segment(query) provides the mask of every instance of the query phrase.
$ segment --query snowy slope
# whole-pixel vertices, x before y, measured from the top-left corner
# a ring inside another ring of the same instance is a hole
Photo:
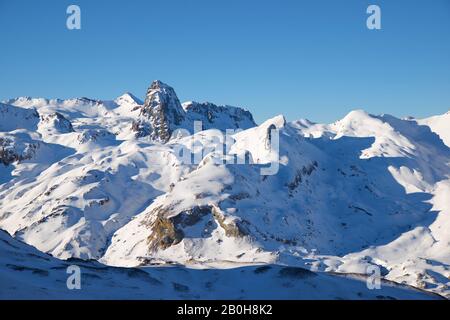
[[[153,268],[126,268],[108,267],[97,262],[72,259],[68,261],[58,260],[14,239],[5,232],[0,229],[0,299],[379,299],[441,299],[441,297],[407,287],[384,282],[379,290],[368,290],[363,279],[341,277],[320,273],[314,273],[305,269],[273,265],[257,266],[233,269],[222,269],[200,270],[177,267]],[[69,274],[66,273],[68,267],[76,265],[81,269],[80,289],[69,290],[66,284]]]
[[[442,115],[439,115],[423,119],[421,119],[417,120],[418,123],[422,125],[428,126],[434,132],[440,136],[440,137],[447,146],[450,146],[450,129],[449,131],[450,123],[450,111]]]
[[[66,100],[23,98],[7,100],[0,108],[0,226],[19,239],[59,258],[95,259],[105,264],[123,267],[176,264],[205,268],[251,267],[255,264],[283,264],[323,271],[365,274],[368,266],[378,266],[386,279],[419,287],[450,297],[450,150],[443,139],[449,128],[412,119],[398,119],[389,115],[374,116],[358,109],[332,124],[316,124],[304,119],[288,123],[281,115],[256,126],[249,112],[239,108],[196,102],[180,103],[173,88],[156,80],[150,87],[144,103],[128,92],[111,102],[83,98]],[[226,129],[244,129],[228,137],[229,154],[224,155],[222,145]],[[273,153],[268,146],[273,139],[271,128],[279,131],[279,150]],[[279,171],[274,175],[260,174],[279,158]],[[194,134],[194,121],[202,121],[204,130]],[[236,159],[247,160],[247,164],[232,164]],[[182,128],[185,134],[172,135]],[[180,153],[189,155],[190,163]]]
[[[21,108],[6,104],[0,103],[0,132],[4,132],[11,131],[18,129],[24,129],[35,130],[39,121],[39,115],[35,108]]]

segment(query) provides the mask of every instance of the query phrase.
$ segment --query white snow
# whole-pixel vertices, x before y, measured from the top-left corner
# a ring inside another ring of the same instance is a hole
[[[450,111],[442,115],[439,115],[423,119],[416,120],[419,124],[428,126],[434,132],[440,136],[440,137],[447,146],[450,146],[450,133],[449,129],[450,125]]]

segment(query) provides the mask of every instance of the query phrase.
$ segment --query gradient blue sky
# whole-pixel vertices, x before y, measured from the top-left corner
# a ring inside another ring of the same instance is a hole
[[[283,112],[289,120],[304,118],[319,122],[333,122],[354,108],[362,108],[372,113],[388,113],[400,116],[412,115],[421,117],[445,112],[450,109],[450,0],[402,0],[388,1],[340,0],[280,1],[248,0],[165,0],[156,1],[44,0],[38,1],[0,0],[0,99],[21,96],[69,98],[84,96],[110,100],[127,90],[142,98],[152,79],[160,79],[174,87],[181,101],[192,100],[244,106],[250,110],[258,122]],[[369,4],[378,4],[382,10],[382,31],[371,31],[366,28],[366,9]],[[82,11],[82,29],[77,31],[66,30],[66,9],[69,4],[78,4]]]

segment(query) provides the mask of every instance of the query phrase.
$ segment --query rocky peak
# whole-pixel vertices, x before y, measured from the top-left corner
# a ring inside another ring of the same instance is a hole
[[[151,128],[152,129],[145,132],[137,131],[136,136],[144,136],[149,134],[154,141],[167,142],[175,129],[180,126],[185,119],[185,113],[177,96],[173,88],[156,79],[148,89],[144,104],[142,107],[140,114],[140,119],[133,124],[132,129],[147,127],[143,124],[147,121]]]

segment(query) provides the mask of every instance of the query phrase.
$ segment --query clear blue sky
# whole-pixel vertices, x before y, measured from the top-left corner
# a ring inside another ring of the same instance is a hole
[[[177,0],[142,1],[94,0],[44,0],[38,1],[0,0],[0,99],[21,96],[69,98],[84,96],[109,100],[128,90],[142,98],[152,79],[160,79],[174,87],[181,101],[193,100],[245,106],[253,113],[257,121],[282,113],[290,120],[305,118],[319,122],[333,122],[354,108],[362,108],[372,113],[389,113],[400,116],[410,115],[421,116],[443,113],[450,109],[450,0],[340,0],[291,0]],[[366,9],[369,4],[378,4],[382,11],[382,31],[371,31],[366,28]],[[82,29],[76,32],[66,29],[66,9],[69,4],[80,5],[82,13]]]

